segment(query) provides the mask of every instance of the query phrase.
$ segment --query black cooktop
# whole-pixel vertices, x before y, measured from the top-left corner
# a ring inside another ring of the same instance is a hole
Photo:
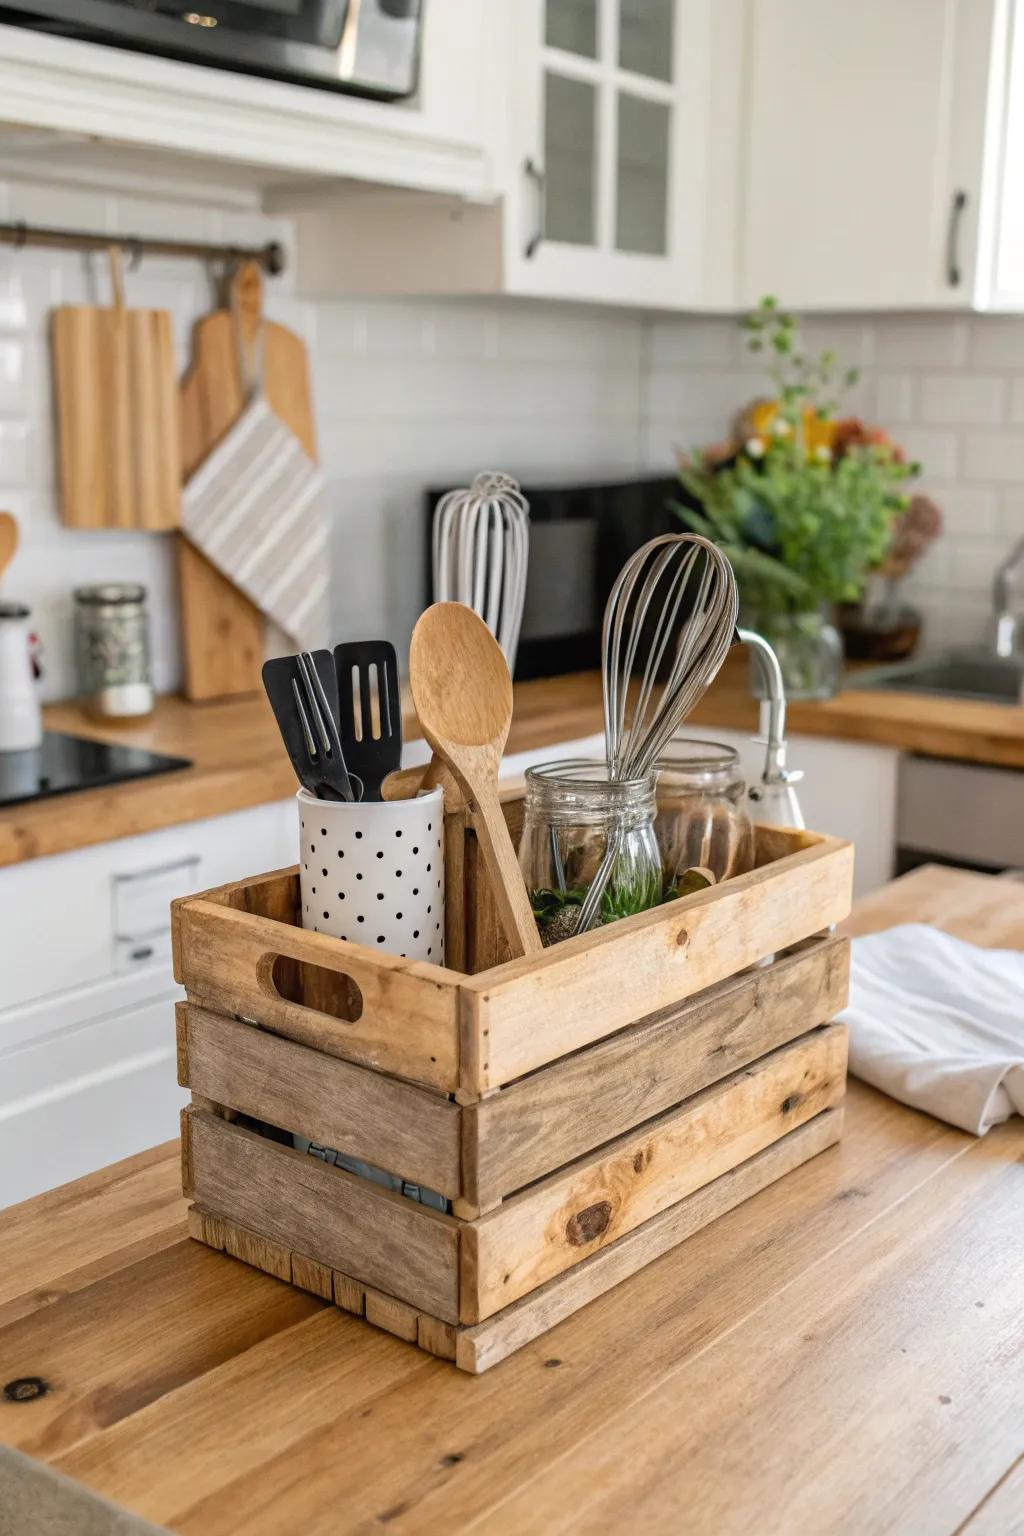
[[[110,785],[192,766],[187,759],[155,754],[139,748],[90,740],[53,732],[46,732],[39,747],[30,750],[0,752],[0,808],[33,800],[91,788]]]

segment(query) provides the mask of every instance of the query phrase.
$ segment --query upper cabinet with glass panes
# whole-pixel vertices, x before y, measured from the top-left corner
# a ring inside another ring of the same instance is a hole
[[[518,291],[669,307],[696,302],[701,287],[710,140],[712,55],[715,39],[734,24],[715,17],[714,0],[523,0],[516,62],[519,75],[510,128],[512,146],[510,201],[504,255],[507,284]],[[738,14],[735,0],[719,0],[721,13]]]

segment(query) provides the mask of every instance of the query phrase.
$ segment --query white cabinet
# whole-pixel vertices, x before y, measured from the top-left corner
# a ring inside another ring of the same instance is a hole
[[[176,1135],[183,1094],[176,1083],[174,1002],[179,995],[171,971],[169,902],[177,896],[294,862],[296,850],[295,805],[289,800],[0,870],[0,1208]]]
[[[795,309],[1008,307],[1024,300],[1024,193],[1024,45],[1013,41],[1013,0],[861,0],[853,11],[839,0],[757,0],[748,7],[750,78],[745,127],[741,293],[745,305],[770,292]]]
[[[493,142],[500,196],[491,204],[473,207],[444,200],[375,195],[359,189],[276,202],[298,218],[298,289],[307,294],[366,292],[523,295],[656,308],[727,307],[735,303],[744,0],[517,0],[487,10],[486,50],[501,111]]]
[[[493,197],[495,190],[491,119],[495,104],[486,8],[479,0],[445,0],[425,7],[419,88],[413,100],[393,103],[365,100],[318,88],[259,78],[0,24],[0,123],[55,131],[105,147],[128,146],[128,165],[138,166],[138,151],[152,151],[166,172],[168,154],[231,170],[224,182],[275,187],[312,178],[349,178],[386,185],[446,192],[470,198]]]

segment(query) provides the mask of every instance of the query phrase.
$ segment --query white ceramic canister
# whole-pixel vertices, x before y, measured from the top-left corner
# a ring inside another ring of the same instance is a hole
[[[389,801],[326,801],[300,789],[297,796],[299,813],[301,916],[302,927],[396,956],[444,964],[444,889],[443,790],[437,787],[412,799]]]
[[[39,747],[42,737],[41,713],[32,660],[32,644],[28,629],[29,609],[21,603],[0,601],[0,751],[22,751]]]

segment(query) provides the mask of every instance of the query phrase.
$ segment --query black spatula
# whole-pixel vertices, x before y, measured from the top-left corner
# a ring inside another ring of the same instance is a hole
[[[321,650],[268,660],[262,670],[263,682],[292,765],[302,786],[320,799],[353,800],[359,797],[359,787],[351,782],[339,737],[337,722],[338,699],[337,682],[333,659],[329,650]]]
[[[389,773],[400,766],[402,746],[402,721],[397,659],[394,646],[389,641],[356,641],[336,645],[334,652],[339,707],[338,720],[342,748],[349,771],[363,781],[363,799],[380,801],[382,783]]]

